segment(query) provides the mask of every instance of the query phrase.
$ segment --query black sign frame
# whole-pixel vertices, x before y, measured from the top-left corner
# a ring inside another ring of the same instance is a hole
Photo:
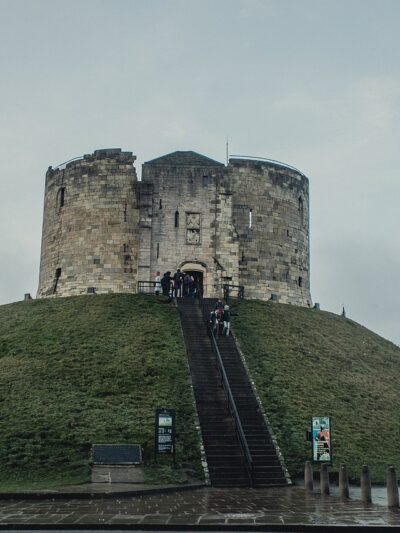
[[[176,413],[175,409],[165,408],[158,408],[155,412],[155,455],[160,454],[172,454],[175,462],[175,445],[176,423]]]

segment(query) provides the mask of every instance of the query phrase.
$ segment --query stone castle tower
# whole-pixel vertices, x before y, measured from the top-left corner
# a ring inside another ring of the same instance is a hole
[[[142,181],[137,180],[134,164],[136,157],[119,149],[105,149],[69,163],[63,168],[48,169],[46,178],[41,259],[38,297],[71,296],[89,292],[104,293],[114,292],[137,293],[139,281],[153,281],[156,272],[174,271],[178,268],[190,272],[201,281],[205,298],[221,296],[223,283],[245,286],[245,298],[270,299],[274,293],[282,303],[311,306],[309,271],[309,204],[308,179],[299,171],[282,163],[250,158],[230,158],[228,166],[192,151],[178,151],[143,164]]]

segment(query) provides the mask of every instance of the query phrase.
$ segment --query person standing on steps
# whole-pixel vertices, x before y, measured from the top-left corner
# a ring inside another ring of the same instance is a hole
[[[218,299],[218,300],[215,305],[215,310],[218,311],[223,311],[224,309],[224,305],[222,301],[220,300],[222,299]]]
[[[229,306],[227,305],[225,305],[223,315],[223,330],[222,334],[228,336],[229,336],[230,330],[230,313]]]
[[[161,281],[162,291],[164,296],[170,297],[170,291],[171,277],[171,273],[172,272],[169,271],[165,272]]]
[[[190,276],[188,273],[183,272],[183,296],[185,297],[189,296],[189,292]]]
[[[156,274],[155,278],[155,282],[154,291],[156,296],[160,296],[159,295],[162,289],[161,279],[160,272],[161,271],[157,271]]]
[[[181,290],[182,282],[182,277],[180,269],[179,270],[178,268],[173,277],[174,283],[174,296],[177,298],[181,296],[182,294]]]
[[[194,298],[195,296],[195,283],[194,279],[192,275],[190,275],[189,282],[189,297]]]

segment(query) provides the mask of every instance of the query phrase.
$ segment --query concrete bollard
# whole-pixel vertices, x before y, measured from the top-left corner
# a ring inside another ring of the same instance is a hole
[[[313,491],[313,470],[310,461],[306,461],[305,463],[304,476],[304,486],[305,490],[312,491]]]
[[[340,466],[339,473],[339,494],[340,498],[345,499],[349,498],[349,485],[346,465],[343,462]]]
[[[321,465],[320,476],[320,487],[321,495],[330,495],[329,476],[328,467],[326,463]]]
[[[396,474],[394,466],[389,466],[387,474],[387,493],[388,507],[399,507],[399,494]]]
[[[371,483],[370,478],[369,469],[368,465],[363,465],[361,473],[360,483],[361,491],[361,501],[364,503],[370,503],[372,502],[371,491]]]

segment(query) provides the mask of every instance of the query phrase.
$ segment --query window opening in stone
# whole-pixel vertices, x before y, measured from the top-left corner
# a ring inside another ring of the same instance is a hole
[[[157,256],[157,260],[159,257],[159,243],[157,243],[157,255],[156,253]]]
[[[249,209],[249,228],[253,227],[252,226],[252,209]]]
[[[127,205],[125,202],[124,211],[124,222],[127,222]]]
[[[208,175],[203,175],[203,187],[207,187],[208,185]]]
[[[302,197],[299,197],[298,200],[298,209],[301,219],[302,222],[303,220],[304,210],[303,201]]]
[[[59,190],[58,195],[58,207],[61,208],[65,205],[65,187],[61,187]]]
[[[302,278],[300,275],[298,278],[298,283],[299,287],[302,287]]]
[[[179,213],[177,210],[175,213],[175,228],[178,228],[179,226]]]
[[[56,294],[57,288],[58,283],[59,279],[61,276],[62,269],[61,268],[57,268],[55,274],[55,278],[53,288],[53,294]]]
[[[245,259],[244,251],[242,251],[242,255],[241,258],[242,262],[246,260]]]
[[[123,252],[125,252],[123,253],[128,252],[128,244],[124,243],[126,244],[123,244]]]
[[[159,202],[159,209],[162,209],[162,199],[160,199]]]

